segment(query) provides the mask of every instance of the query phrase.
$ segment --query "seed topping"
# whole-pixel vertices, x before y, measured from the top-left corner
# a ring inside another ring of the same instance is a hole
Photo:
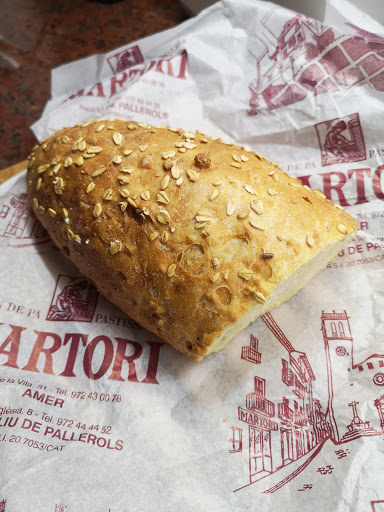
[[[113,255],[121,251],[122,249],[122,242],[118,240],[114,240],[116,241],[111,242],[109,248],[109,252]]]
[[[170,264],[167,270],[167,277],[169,277],[169,278],[174,276],[176,270],[176,266],[175,264],[171,264],[171,266]]]
[[[94,177],[96,177],[104,173],[106,169],[106,165],[103,166],[97,169],[93,172],[91,176]]]
[[[123,135],[121,133],[117,132],[115,132],[112,137],[113,142],[117,145],[121,145],[123,139]]]
[[[342,224],[339,224],[337,227],[338,231],[343,234],[346,235],[348,232],[347,228]]]
[[[96,203],[93,210],[93,215],[96,219],[97,218],[101,215],[102,211],[102,207],[100,203]]]

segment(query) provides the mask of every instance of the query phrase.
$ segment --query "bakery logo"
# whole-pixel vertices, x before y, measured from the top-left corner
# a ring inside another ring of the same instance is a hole
[[[6,500],[2,500],[1,502],[0,500],[0,512],[5,512],[6,508],[5,509],[6,505]]]
[[[293,104],[304,99],[325,94],[343,93],[353,87],[365,84],[375,91],[384,92],[384,38],[351,26],[355,32],[354,36],[341,33],[303,15],[297,15],[285,21],[281,17],[281,12],[273,8],[261,21],[260,28],[257,32],[257,42],[249,51],[255,61],[256,77],[248,84],[251,93],[249,115],[256,115],[263,110],[271,110]]]
[[[122,51],[111,56],[107,58],[108,63],[110,66],[114,74],[122,72],[127,69],[136,65],[143,63],[144,59],[139,47],[140,46],[135,45],[128,49]]]
[[[322,166],[360,161],[366,159],[366,151],[364,138],[358,112],[350,115],[319,123],[315,125],[321,153],[321,160]]]
[[[31,207],[26,192],[10,197],[0,207],[0,237],[13,239],[11,247],[23,247],[33,245],[38,245],[46,242],[50,240],[48,235],[34,214]]]
[[[94,314],[97,302],[98,294],[97,290],[90,284],[88,280],[83,277],[72,277],[63,275],[59,275],[56,284],[50,307],[46,319],[50,321],[68,321],[91,322]]]
[[[55,507],[54,512],[65,512],[66,508],[66,506],[62,505],[60,505],[56,504]]]

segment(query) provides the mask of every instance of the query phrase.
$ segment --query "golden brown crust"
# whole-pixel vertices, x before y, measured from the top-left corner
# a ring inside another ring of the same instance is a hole
[[[335,243],[356,229],[356,221],[319,193],[312,191],[253,151],[202,134],[120,120],[97,120],[58,131],[35,148],[30,158],[27,178],[29,195],[36,213],[56,244],[97,287],[99,291],[139,323],[163,338],[180,351],[195,359],[201,359],[218,336],[258,303],[264,303],[275,287],[324,248]]]

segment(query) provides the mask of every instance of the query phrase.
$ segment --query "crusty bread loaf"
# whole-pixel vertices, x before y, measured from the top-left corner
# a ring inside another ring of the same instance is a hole
[[[100,292],[135,320],[164,339],[180,351],[197,360],[223,347],[227,341],[254,319],[290,297],[300,289],[350,241],[356,232],[357,222],[319,192],[311,190],[255,152],[201,133],[120,120],[96,120],[58,131],[35,148],[30,157],[27,177],[29,194],[34,210],[56,244]]]

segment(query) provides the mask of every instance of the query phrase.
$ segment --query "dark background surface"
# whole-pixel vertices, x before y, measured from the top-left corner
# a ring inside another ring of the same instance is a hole
[[[123,0],[108,4],[93,0],[0,0],[0,137],[1,143],[0,170],[25,159],[37,141],[29,127],[40,117],[46,103],[50,98],[50,75],[51,69],[68,62],[98,53],[104,53],[144,37],[177,25],[189,17],[177,0]]]

